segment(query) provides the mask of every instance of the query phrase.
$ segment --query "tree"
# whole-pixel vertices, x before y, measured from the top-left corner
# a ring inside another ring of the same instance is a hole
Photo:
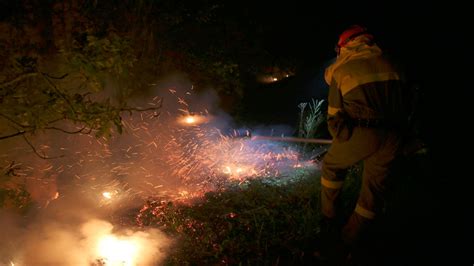
[[[32,1],[26,1],[19,5],[13,6],[10,16],[2,17],[0,24],[1,61],[0,66],[0,144],[4,147],[9,147],[4,143],[21,137],[42,160],[56,158],[43,153],[31,139],[33,136],[50,131],[60,132],[66,134],[92,134],[98,138],[122,132],[122,112],[153,112],[155,116],[159,115],[160,105],[144,108],[129,106],[126,100],[128,95],[133,91],[131,75],[135,69],[138,56],[127,35],[112,30],[103,32],[103,26],[98,27],[95,21],[88,19],[78,1],[48,1],[45,6]],[[3,168],[0,174],[0,206],[11,205],[21,208],[28,205],[29,197],[25,187],[24,179],[18,174],[20,165],[11,159]],[[113,88],[112,93],[105,90],[108,86]]]
[[[0,118],[2,122],[0,140],[21,136],[36,151],[28,139],[28,135],[47,130],[56,130],[70,134],[81,133],[94,134],[98,136],[110,135],[114,129],[118,132],[122,132],[121,113],[125,111],[157,111],[159,107],[142,109],[128,106],[124,98],[129,85],[115,87],[117,97],[115,99],[102,95],[107,82],[116,82],[128,78],[138,60],[127,36],[120,36],[113,31],[103,34],[93,30],[93,24],[80,14],[73,1],[67,12],[50,13],[44,14],[39,11],[41,16],[35,17],[27,5],[20,11],[22,22],[18,24],[8,21],[2,23],[2,57],[5,59],[0,67]],[[50,7],[54,9],[65,10],[64,3],[53,3]],[[78,22],[85,22],[79,27],[71,27]],[[74,22],[70,21],[71,17],[76,18]],[[51,38],[54,42],[44,40]],[[37,19],[41,23],[35,23]]]
[[[77,0],[59,1],[55,0],[45,1],[26,0],[19,2],[0,2],[0,27],[0,143],[21,137],[40,158],[53,158],[39,149],[30,137],[40,133],[52,131],[68,134],[91,134],[97,137],[109,136],[122,131],[122,112],[137,112],[148,111],[158,115],[161,105],[145,108],[130,106],[127,100],[133,95],[146,95],[150,84],[158,77],[174,71],[186,72],[196,89],[213,88],[219,94],[229,95],[237,101],[242,97],[244,86],[261,67],[275,64],[275,58],[265,48],[258,20],[249,14],[249,6],[228,4],[213,0],[200,0],[187,3],[173,0],[157,1],[89,1]],[[5,176],[11,176],[11,172],[10,161],[5,169]],[[2,12],[9,9],[10,13]]]

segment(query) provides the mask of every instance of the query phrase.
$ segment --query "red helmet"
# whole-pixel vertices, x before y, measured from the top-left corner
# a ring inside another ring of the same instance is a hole
[[[341,33],[339,37],[339,39],[336,46],[336,52],[339,53],[340,48],[345,46],[348,42],[359,36],[363,35],[367,36],[371,41],[374,37],[370,34],[369,34],[366,28],[362,26],[358,25],[352,25]]]

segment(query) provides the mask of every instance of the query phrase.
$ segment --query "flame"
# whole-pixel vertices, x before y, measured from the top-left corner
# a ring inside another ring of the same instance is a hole
[[[183,125],[199,125],[203,123],[207,122],[208,118],[205,116],[193,114],[191,115],[186,115],[180,118],[178,122]]]
[[[209,121],[209,116],[200,115],[196,114],[188,114],[178,119],[178,121],[181,125],[190,126],[197,126],[205,123]]]
[[[189,195],[189,192],[185,190],[181,190],[183,191],[179,191],[179,193],[178,193],[181,197],[185,197]]]
[[[107,142],[102,139],[96,139],[92,136],[80,137],[84,147],[95,147],[91,149],[77,148],[76,154],[77,160],[67,161],[63,164],[45,167],[40,165],[39,170],[50,169],[66,175],[74,176],[73,182],[85,193],[90,194],[101,206],[105,205],[109,208],[119,208],[127,199],[136,198],[146,199],[150,196],[158,195],[172,198],[177,197],[181,199],[202,194],[229,182],[248,180],[255,178],[279,177],[286,178],[290,175],[279,174],[285,171],[293,171],[301,166],[293,164],[299,163],[299,151],[290,146],[268,141],[251,141],[250,131],[242,132],[235,129],[232,135],[225,129],[219,129],[220,117],[215,117],[205,109],[190,111],[186,103],[187,97],[183,96],[179,99],[180,109],[168,111],[169,117],[163,115],[161,120],[155,118],[153,114],[145,112],[124,117],[123,122],[125,134],[120,137],[120,141]],[[187,194],[180,193],[177,189],[183,187],[190,192]],[[62,197],[54,190],[53,199]],[[176,90],[170,88],[170,93],[178,95]],[[152,106],[159,105],[153,98]],[[67,150],[74,150],[74,147],[66,147]],[[281,80],[280,76],[272,76]],[[75,140],[67,143],[75,143]]]
[[[120,239],[113,235],[105,235],[99,239],[97,249],[98,254],[101,259],[103,259],[106,265],[129,266],[135,265],[136,260],[140,249],[139,245],[131,239]]]
[[[252,176],[258,173],[257,172],[254,168],[247,166],[245,166],[227,165],[223,167],[222,172],[223,173],[227,175],[230,179],[240,179],[251,176]]]
[[[192,124],[196,122],[196,119],[192,116],[187,116],[189,117],[185,117],[185,122],[189,124]]]

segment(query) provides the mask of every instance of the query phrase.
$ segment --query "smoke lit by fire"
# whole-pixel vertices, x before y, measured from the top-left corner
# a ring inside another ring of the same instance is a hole
[[[310,165],[310,161],[303,161],[298,151],[287,144],[268,141],[251,141],[251,132],[239,133],[228,129],[231,124],[226,118],[214,110],[215,96],[194,95],[190,85],[185,89],[165,85],[158,92],[158,96],[147,102],[146,106],[157,106],[166,98],[159,116],[154,112],[144,112],[125,115],[122,120],[124,131],[123,135],[115,134],[109,139],[80,134],[66,135],[54,132],[38,136],[32,139],[40,152],[65,155],[53,160],[38,159],[31,151],[30,147],[21,142],[13,143],[0,158],[6,169],[16,176],[26,181],[29,193],[39,209],[49,209],[61,204],[75,207],[61,207],[63,215],[77,216],[75,209],[86,206],[103,216],[118,210],[134,207],[143,203],[148,197],[159,197],[175,200],[197,197],[208,191],[222,188],[230,182],[242,183],[255,178],[288,178],[294,169]],[[22,247],[21,254],[8,253],[15,265],[29,265],[33,262],[53,263],[58,262],[62,265],[88,265],[93,258],[97,265],[142,265],[159,260],[163,256],[152,253],[170,242],[157,232],[130,231],[114,232],[112,224],[102,221],[83,224],[81,233],[77,233],[74,227],[54,224],[57,228],[49,225],[36,234],[18,237],[12,246]],[[39,254],[54,254],[53,250],[69,249],[71,254],[56,254],[47,260]],[[66,264],[63,257],[68,257]]]
[[[108,266],[159,265],[165,257],[165,251],[171,246],[172,242],[165,234],[156,229],[140,230],[127,229],[123,230],[117,230],[108,222],[96,219],[91,219],[81,224],[69,224],[49,222],[45,224],[36,225],[25,229],[22,235],[18,235],[11,241],[21,246],[21,249],[11,247],[10,254],[4,254],[0,261],[0,266],[4,263],[17,266],[42,265],[87,266]],[[5,236],[14,237],[10,232],[3,232]]]

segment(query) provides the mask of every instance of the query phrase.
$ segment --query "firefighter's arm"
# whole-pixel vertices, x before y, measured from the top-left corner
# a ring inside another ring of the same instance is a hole
[[[352,126],[350,120],[350,118],[344,110],[343,107],[343,99],[342,94],[335,81],[333,81],[330,86],[328,100],[328,119],[327,117],[328,130],[335,142],[342,142],[346,141],[351,137],[352,133]]]
[[[329,87],[328,104],[327,118],[328,130],[332,137],[335,138],[337,137],[340,125],[339,120],[339,114],[343,112],[342,106],[343,108],[342,101],[342,95],[340,91],[337,86],[336,82],[333,78]]]

